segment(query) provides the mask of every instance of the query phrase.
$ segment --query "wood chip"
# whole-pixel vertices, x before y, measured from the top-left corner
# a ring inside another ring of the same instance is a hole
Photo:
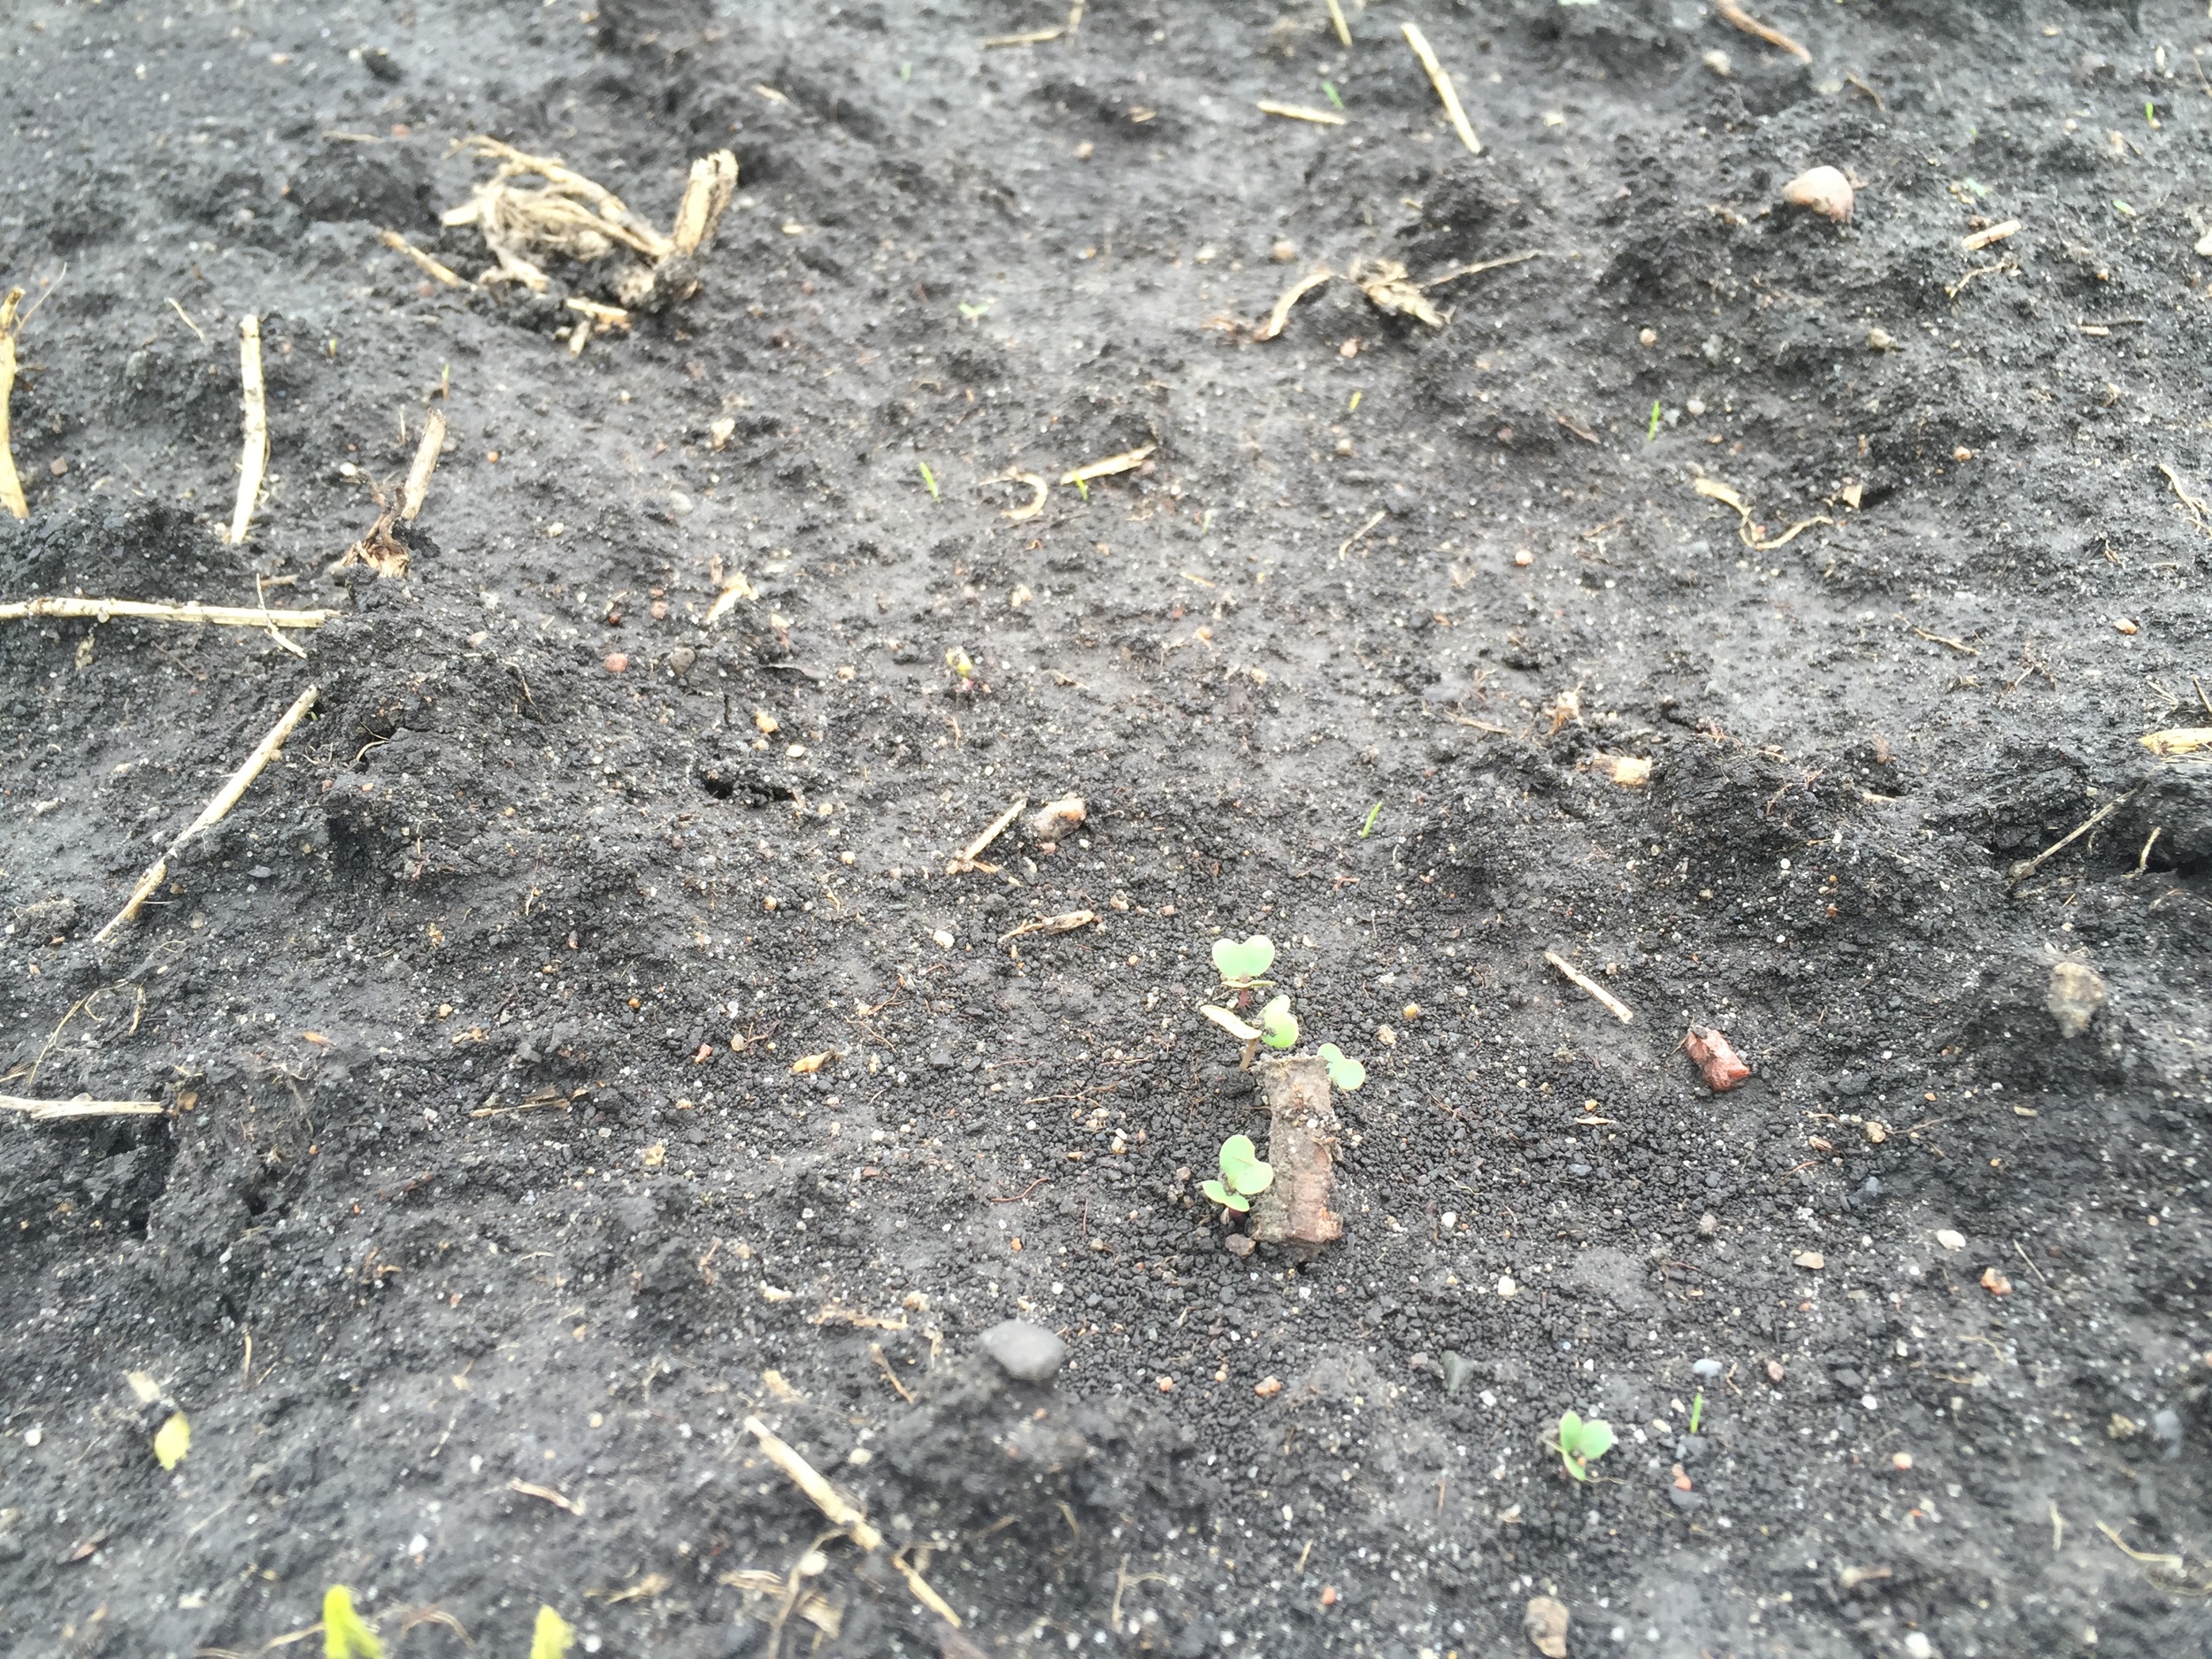
[[[2007,239],[2016,234],[2022,227],[2022,220],[2008,219],[1963,237],[1961,245],[1966,250],[1974,251]]]
[[[234,546],[243,542],[249,530],[268,459],[269,442],[258,318],[248,314],[240,322],[243,439],[239,486],[227,539]]]

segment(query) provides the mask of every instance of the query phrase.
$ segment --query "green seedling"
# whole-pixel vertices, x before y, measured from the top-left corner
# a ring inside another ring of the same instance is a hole
[[[1695,1435],[1699,1432],[1703,1401],[1703,1395],[1701,1388],[1694,1395],[1689,1418],[1689,1431],[1692,1435]]]
[[[1260,1010],[1255,1025],[1228,1007],[1203,1004],[1197,1011],[1246,1046],[1240,1068],[1248,1068],[1260,1046],[1278,1050],[1292,1049],[1299,1041],[1301,1027],[1286,993],[1270,999]],[[1274,961],[1275,947],[1265,935],[1254,935],[1240,942],[1229,939],[1216,940],[1211,948],[1212,960],[1225,989],[1237,991],[1240,1004],[1257,988],[1271,987],[1273,982],[1263,978]],[[1333,1087],[1348,1091],[1358,1089],[1366,1076],[1362,1064],[1347,1056],[1333,1043],[1318,1049]]]
[[[2155,114],[2154,102],[2147,99],[2143,106],[2147,122],[2153,128],[2160,128],[2162,125]]]
[[[1235,1134],[1223,1142],[1218,1156],[1221,1179],[1204,1181],[1201,1189],[1208,1199],[1225,1209],[1241,1213],[1249,1211],[1251,1197],[1264,1192],[1272,1183],[1275,1175],[1271,1165],[1258,1158],[1256,1147],[1248,1137]]]
[[[964,319],[972,321],[979,320],[988,312],[995,303],[995,298],[989,298],[979,303],[959,302],[957,308]]]
[[[1555,1441],[1546,1443],[1561,1455],[1567,1473],[1578,1483],[1589,1479],[1587,1463],[1610,1451],[1616,1440],[1609,1425],[1601,1419],[1584,1420],[1575,1412],[1568,1409],[1559,1420]]]
[[[1647,442],[1655,441],[1661,425],[1663,411],[1661,401],[1655,399],[1652,406],[1647,426]]]
[[[949,649],[945,655],[946,663],[964,689],[972,680],[975,671],[972,660],[962,648],[955,647]]]
[[[1365,1071],[1363,1063],[1345,1056],[1336,1044],[1323,1044],[1317,1052],[1325,1064],[1330,1081],[1333,1087],[1347,1093],[1359,1090],[1365,1079]]]
[[[1263,977],[1274,961],[1275,949],[1267,936],[1255,935],[1240,943],[1229,939],[1216,940],[1211,948],[1212,960],[1224,986],[1241,989],[1268,983]]]
[[[327,1587],[323,1601],[322,1618],[325,1637],[324,1648],[326,1659],[383,1659],[383,1645],[355,1610],[349,1588],[341,1584]]]
[[[1371,809],[1363,822],[1358,838],[1364,839],[1369,837],[1379,817],[1383,803],[1379,798]]]
[[[530,1659],[566,1659],[574,1642],[576,1633],[574,1628],[549,1606],[541,1605],[538,1611],[534,1629]]]
[[[932,471],[926,462],[918,462],[918,471],[928,492],[933,500],[941,499],[940,488]]]
[[[1321,82],[1322,89],[1333,106],[1340,111],[1346,107],[1338,90],[1330,81],[1324,79]]]
[[[1087,503],[1088,497],[1087,484],[1086,480],[1079,477],[1075,477],[1071,480],[1078,490],[1081,499]]]
[[[2114,198],[2112,204],[2116,211],[2126,217],[2136,217],[2137,211],[2129,203],[2118,198]]]

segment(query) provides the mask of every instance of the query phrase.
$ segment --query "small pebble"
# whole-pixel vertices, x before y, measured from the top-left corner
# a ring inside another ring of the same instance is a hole
[[[1955,1230],[1940,1229],[1935,1234],[1937,1241],[1947,1250],[1956,1251],[1964,1248],[1966,1240],[1963,1235]]]
[[[1697,1225],[1700,1235],[1709,1238],[1715,1236],[1720,1229],[1721,1225],[1717,1217],[1709,1211],[1701,1215]]]
[[[1904,1639],[1904,1648],[1909,1659],[1932,1659],[1934,1652],[1932,1641],[1925,1633],[1918,1631],[1908,1632]]]
[[[1778,1386],[1785,1380],[1786,1374],[1786,1369],[1779,1361],[1771,1359],[1765,1363],[1765,1369],[1770,1383]]]
[[[1010,1318],[988,1328],[979,1339],[979,1347],[1010,1376],[1020,1381],[1041,1384],[1050,1381],[1067,1358],[1068,1347],[1056,1333],[1041,1326]]]
[[[950,949],[955,942],[955,936],[950,931],[940,929],[933,932],[932,937],[941,949]]]
[[[35,1448],[42,1444],[43,1436],[42,1426],[35,1425],[23,1432],[24,1444],[28,1448]]]
[[[1807,1251],[1797,1254],[1793,1259],[1795,1265],[1809,1271],[1819,1271],[1824,1270],[1824,1257],[1819,1251]]]
[[[1893,1467],[1901,1472],[1909,1471],[1914,1466],[1914,1459],[1909,1452],[1900,1451],[1893,1455],[1892,1459]]]
[[[610,653],[604,659],[603,666],[608,673],[619,674],[626,671],[629,660],[625,653]]]
[[[1715,1358],[1706,1357],[1696,1361],[1693,1367],[1694,1373],[1701,1379],[1709,1381],[1720,1377],[1724,1369],[1723,1363]]]
[[[1497,1281],[1497,1293],[1501,1297],[1510,1299],[1517,1294],[1517,1286],[1513,1278],[1509,1275],[1502,1275]]]
[[[1256,1385],[1254,1391],[1256,1396],[1264,1399],[1271,1399],[1281,1394],[1284,1386],[1279,1379],[1271,1376]]]
[[[2013,1287],[2008,1277],[1993,1266],[1985,1269],[1979,1280],[1980,1286],[1993,1296],[2001,1297],[2011,1294]]]

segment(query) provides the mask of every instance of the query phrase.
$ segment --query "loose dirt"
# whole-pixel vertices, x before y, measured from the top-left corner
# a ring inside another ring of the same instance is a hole
[[[0,520],[0,601],[73,595],[339,611],[293,632],[52,616],[0,622],[0,1030],[9,1095],[157,1101],[158,1114],[0,1126],[0,1646],[22,1654],[280,1654],[341,1582],[397,1652],[520,1654],[542,1602],[595,1654],[1524,1653],[1532,1597],[1567,1609],[1570,1652],[1700,1655],[2185,1654],[2205,1643],[2212,1345],[2204,1208],[2212,764],[2138,739],[2212,721],[2203,366],[2208,22],[2185,4],[1763,4],[1807,63],[1681,0],[1383,4],[1226,4],[713,5],[20,5],[6,37],[0,280],[27,289],[12,434],[30,517]],[[1198,1189],[1226,1135],[1265,1131],[1237,1045],[1201,1017],[1216,936],[1270,935],[1305,1035],[1365,1063],[1365,1087],[1337,1097],[1340,1242],[1239,1256]],[[490,174],[471,134],[561,158],[665,227],[693,161],[727,147],[741,173],[695,292],[600,326],[619,263],[548,257],[548,290],[492,285],[480,231],[439,221]],[[144,871],[309,685],[314,714],[132,923],[94,942]],[[430,412],[449,435],[398,577],[335,564],[396,495]],[[249,539],[234,546],[242,318],[258,319],[271,454]],[[751,1416],[851,1492],[887,1542],[857,1549],[765,1460]],[[1077,794],[1087,816],[1048,848],[1019,822],[959,874],[947,865],[1006,806]],[[1050,1382],[1013,1381],[979,1340],[1010,1317],[1065,1340]],[[1616,1431],[1585,1485],[1542,1442],[1570,1408]],[[1462,143],[1399,27],[1415,20],[1455,81],[1482,153]],[[1719,1030],[1753,1075],[1714,1094],[1679,1041]],[[1812,165],[1847,173],[1842,223],[1781,200]],[[1250,337],[1285,289],[1326,267],[1271,341]],[[192,1448],[165,1472],[150,1441],[178,1410]],[[1624,1024],[1545,961],[1551,950],[1621,1002]],[[894,1549],[962,1619],[958,1632],[909,1591]]]

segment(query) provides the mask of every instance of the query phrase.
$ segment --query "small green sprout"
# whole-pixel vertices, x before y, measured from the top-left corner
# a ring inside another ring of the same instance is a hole
[[[1692,1435],[1698,1434],[1701,1417],[1703,1395],[1701,1388],[1694,1396],[1689,1419],[1689,1431]]]
[[[975,673],[973,662],[964,649],[955,646],[945,653],[945,662],[964,689]]]
[[[2154,101],[2146,100],[2144,106],[2144,111],[2147,122],[2154,129],[2161,128],[2162,125],[2155,114]]]
[[[2137,211],[2129,203],[2118,198],[2114,198],[2112,204],[2116,211],[2124,216],[2131,218],[2136,216]]]
[[[910,81],[912,72],[912,65],[910,62],[902,62],[900,66],[899,76],[902,81]]]
[[[1650,413],[1647,427],[1647,442],[1655,441],[1661,425],[1663,411],[1661,400],[1655,399]]]
[[[1330,81],[1324,79],[1321,82],[1322,89],[1333,106],[1340,111],[1346,107],[1338,90]]]
[[[1358,834],[1361,839],[1366,839],[1370,835],[1378,818],[1383,803],[1382,800],[1379,799],[1371,809]]]
[[[1567,1473],[1578,1483],[1588,1479],[1587,1463],[1609,1452],[1616,1442],[1610,1425],[1601,1419],[1584,1420],[1573,1410],[1566,1410],[1559,1419],[1555,1442],[1547,1442],[1560,1453]]]
[[[1287,995],[1280,995],[1267,1003],[1261,1012],[1260,1027],[1262,1042],[1272,1049],[1287,1049],[1297,1042],[1300,1025],[1291,1010],[1291,1000]]]
[[[1271,1165],[1258,1158],[1254,1143],[1248,1136],[1234,1135],[1225,1141],[1218,1154],[1222,1179],[1209,1179],[1201,1185],[1204,1195],[1217,1205],[1240,1213],[1248,1212],[1250,1198],[1267,1190],[1275,1176]]]
[[[1087,484],[1086,480],[1079,476],[1071,480],[1078,490],[1081,499],[1087,503],[1088,497]]]
[[[576,1632],[551,1606],[541,1605],[536,1616],[531,1649],[531,1659],[566,1659],[574,1642]]]
[[[1267,982],[1262,978],[1272,964],[1276,949],[1265,935],[1253,935],[1241,943],[1225,938],[1215,941],[1211,949],[1212,960],[1224,985],[1240,989]]]
[[[979,320],[987,313],[995,303],[995,296],[978,303],[959,302],[957,308],[964,319],[972,321]]]
[[[1317,1052],[1325,1063],[1331,1083],[1334,1087],[1348,1093],[1358,1090],[1365,1080],[1365,1071],[1363,1063],[1345,1056],[1336,1044],[1322,1044]]]
[[[918,462],[918,469],[921,478],[928,492],[933,500],[941,499],[940,488],[932,471],[926,462]]]
[[[383,1645],[357,1613],[349,1587],[334,1584],[327,1588],[323,1601],[322,1619],[325,1635],[324,1651],[326,1659],[383,1659]]]

